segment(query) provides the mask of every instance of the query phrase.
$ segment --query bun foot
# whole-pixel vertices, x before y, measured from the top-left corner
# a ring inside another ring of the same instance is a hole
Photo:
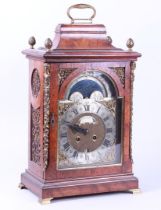
[[[27,189],[25,185],[21,183],[17,186],[21,189]]]
[[[127,191],[131,193],[133,194],[137,194],[142,192],[141,191],[138,187],[138,189],[131,189]]]
[[[39,202],[42,204],[50,204],[52,202],[50,201],[54,199],[52,198],[46,198],[44,199],[39,199]]]

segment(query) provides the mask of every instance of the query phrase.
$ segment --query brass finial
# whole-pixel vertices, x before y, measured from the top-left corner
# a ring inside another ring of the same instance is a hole
[[[46,47],[47,51],[50,51],[52,47],[53,42],[52,41],[50,38],[47,38],[45,41],[45,49]]]
[[[129,51],[132,51],[133,45],[134,47],[134,43],[133,39],[129,38],[127,41],[126,46],[128,47]]]
[[[36,40],[34,36],[31,36],[28,41],[29,44],[31,49],[34,49],[34,45],[36,44]]]
[[[109,44],[112,44],[112,38],[109,36],[107,36],[107,40]]]

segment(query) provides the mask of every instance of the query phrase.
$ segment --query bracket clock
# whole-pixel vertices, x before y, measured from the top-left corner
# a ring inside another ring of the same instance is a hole
[[[20,188],[27,188],[37,195],[42,203],[50,202],[53,198],[78,195],[94,194],[99,193],[117,191],[130,191],[138,189],[138,179],[133,175],[132,168],[132,138],[131,134],[132,120],[132,109],[133,87],[135,63],[140,54],[132,50],[134,43],[132,39],[127,40],[127,51],[117,48],[112,45],[112,39],[106,35],[106,30],[103,24],[92,24],[92,20],[96,13],[95,8],[86,4],[78,4],[69,7],[67,14],[71,20],[71,24],[59,24],[56,29],[53,41],[48,38],[45,42],[45,47],[34,49],[35,37],[30,37],[29,42],[31,48],[23,51],[29,60],[29,91],[30,95],[29,100],[29,151],[28,168],[21,176]],[[93,11],[93,15],[87,19],[75,19],[71,14],[71,10],[76,9],[86,9],[87,7]]]

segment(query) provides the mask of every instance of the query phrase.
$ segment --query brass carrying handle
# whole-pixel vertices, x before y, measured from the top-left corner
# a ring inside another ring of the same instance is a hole
[[[71,20],[72,25],[76,20],[81,21],[79,20],[86,21],[90,21],[88,22],[92,23],[92,19],[95,17],[96,13],[96,11],[94,7],[88,4],[75,4],[77,5],[73,5],[68,8],[67,13],[68,16]],[[70,11],[73,9],[92,9],[93,11],[93,13],[91,17],[89,18],[73,18],[70,13]]]

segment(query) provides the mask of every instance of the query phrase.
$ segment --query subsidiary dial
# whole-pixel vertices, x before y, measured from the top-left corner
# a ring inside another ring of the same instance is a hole
[[[102,100],[104,99],[102,98],[104,98],[102,93],[99,91],[95,91],[90,95],[90,99],[93,99],[97,101]]]
[[[83,95],[79,92],[75,92],[70,96],[70,100],[74,102],[79,102],[83,99]]]

